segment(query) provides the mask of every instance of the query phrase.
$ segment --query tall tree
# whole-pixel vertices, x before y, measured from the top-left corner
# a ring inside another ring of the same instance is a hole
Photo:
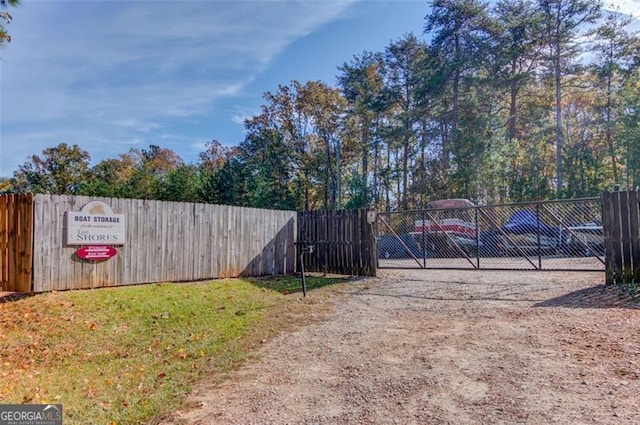
[[[201,187],[202,182],[200,178],[198,166],[182,163],[167,172],[165,177],[159,186],[156,193],[155,199],[161,200],[181,202],[202,202],[203,200],[201,196],[202,192]]]
[[[134,170],[122,187],[122,195],[129,198],[148,199],[158,199],[162,190],[162,185],[166,183],[167,177],[172,170],[184,164],[182,158],[173,150],[151,144],[148,149],[132,149],[128,152],[135,160],[136,166]]]
[[[288,86],[280,85],[275,93],[268,92],[263,96],[267,102],[262,108],[262,113],[244,122],[249,136],[256,135],[252,140],[258,140],[263,137],[272,140],[274,136],[271,131],[276,132],[280,138],[279,142],[285,147],[282,160],[287,162],[287,167],[290,167],[290,175],[294,193],[302,198],[302,205],[298,208],[309,209],[316,207],[314,198],[313,187],[318,168],[315,162],[315,154],[311,136],[312,132],[312,119],[299,108],[299,99],[302,86],[299,82],[294,81]]]
[[[15,179],[12,178],[0,177],[0,194],[14,193],[18,191],[16,187],[16,183]]]
[[[598,0],[537,0],[542,14],[544,34],[547,51],[546,59],[552,75],[555,91],[555,134],[556,156],[556,175],[557,197],[562,198],[563,182],[563,137],[562,108],[563,92],[562,88],[563,77],[570,73],[573,64],[581,52],[580,38],[586,35],[584,27],[588,24],[593,24],[599,18],[601,5]]]
[[[487,12],[488,8],[486,4],[476,0],[433,0],[431,12],[425,19],[425,34],[431,37],[431,43],[434,55],[434,66],[438,67],[442,75],[443,91],[450,90],[450,99],[445,99],[445,110],[448,116],[445,126],[446,132],[443,136],[443,154],[447,157],[449,150],[449,139],[455,140],[458,136],[458,129],[460,110],[461,86],[464,78],[474,76],[480,64],[484,62],[491,34]]]
[[[340,131],[346,106],[346,102],[337,89],[332,88],[320,81],[308,81],[298,92],[298,107],[301,113],[309,117],[314,138],[317,142],[316,146],[324,152],[323,176],[324,198],[324,207],[332,209],[340,208],[341,184],[341,136]]]
[[[385,50],[384,60],[385,64],[385,84],[389,105],[388,114],[388,135],[391,139],[388,147],[395,147],[399,149],[397,158],[399,162],[396,167],[398,180],[398,201],[400,209],[409,209],[409,191],[417,144],[417,134],[416,127],[419,121],[419,109],[418,90],[422,85],[421,78],[422,74],[418,68],[423,65],[427,46],[419,41],[414,34],[409,34],[399,40],[390,43]]]
[[[538,65],[542,47],[541,26],[541,15],[533,3],[529,0],[500,0],[494,5],[492,18],[494,23],[493,32],[495,40],[495,53],[493,57],[495,61],[494,75],[497,88],[505,88],[508,95],[506,103],[508,112],[506,123],[505,137],[507,142],[523,136],[522,129],[519,125],[519,111],[522,89],[534,78],[536,69]]]
[[[426,17],[425,32],[431,39],[431,64],[437,71],[435,80],[441,80],[440,88],[433,91],[440,98],[438,109],[433,115],[438,116],[439,135],[443,167],[450,173],[448,180],[455,179],[457,184],[450,184],[449,195],[476,198],[477,186],[477,171],[485,142],[488,99],[483,91],[487,90],[489,72],[487,68],[492,62],[490,58],[493,51],[492,24],[488,14],[488,5],[478,0],[434,0],[430,14]],[[480,128],[473,123],[482,123]]]
[[[602,25],[597,28],[593,51],[595,55],[593,66],[593,71],[596,77],[596,90],[600,93],[598,106],[602,113],[604,124],[604,136],[610,157],[613,177],[613,181],[618,184],[622,182],[619,170],[617,146],[615,140],[621,126],[615,127],[618,119],[619,94],[627,79],[632,75],[632,71],[635,66],[634,61],[635,49],[638,45],[638,37],[631,34],[628,29],[632,21],[630,17],[624,17],[617,13],[610,12]]]
[[[70,146],[65,143],[60,143],[57,147],[44,149],[41,155],[32,155],[26,162],[22,164],[14,174],[17,186],[20,190],[38,193],[63,194],[77,194],[89,176],[89,166],[90,156],[88,152],[82,149],[77,145]]]
[[[626,166],[625,169],[626,173],[625,178],[627,188],[632,189],[640,188],[640,54],[636,53],[638,55],[634,63],[634,67],[621,90],[620,109],[623,113],[620,114],[620,123],[624,126],[620,133],[621,143],[624,149],[624,154]],[[640,41],[636,43],[635,51],[640,53]]]
[[[12,20],[12,16],[7,10],[8,6],[17,6],[20,2],[20,0],[0,0],[0,45],[11,42],[11,37],[6,29],[6,25],[10,24]]]
[[[214,139],[206,143],[204,151],[199,154],[200,166],[206,169],[214,171],[222,167],[226,161],[228,149],[223,146],[219,141]]]
[[[276,129],[266,126],[259,116],[246,122],[248,133],[240,148],[245,167],[247,181],[246,186],[245,205],[259,208],[296,209],[300,208],[296,198],[292,181],[292,175],[293,169],[291,159],[291,153],[283,138],[283,134]]]
[[[120,154],[117,158],[109,158],[101,161],[90,169],[90,177],[82,186],[80,194],[90,196],[115,197],[125,197],[124,186],[136,171],[137,164],[136,160],[130,153]]]
[[[351,190],[353,194],[350,200],[351,207],[365,207],[370,205],[372,201],[375,206],[378,202],[379,192],[377,185],[380,148],[378,135],[376,134],[384,104],[382,95],[384,86],[383,75],[383,59],[381,54],[366,51],[359,55],[354,56],[349,63],[345,63],[338,68],[341,72],[338,76],[338,82],[342,90],[343,95],[348,102],[345,140],[352,141],[353,149],[359,153],[355,156],[360,156],[360,176],[350,179]],[[373,176],[372,181],[373,195],[369,189],[370,157],[373,153]]]
[[[248,187],[251,183],[250,174],[250,165],[245,161],[251,161],[253,158],[248,155],[245,157],[241,148],[239,147],[226,148],[222,147],[222,156],[216,160],[217,166],[213,168],[201,165],[201,199],[206,202],[219,204],[257,207],[249,197]],[[212,158],[207,153],[206,158]]]

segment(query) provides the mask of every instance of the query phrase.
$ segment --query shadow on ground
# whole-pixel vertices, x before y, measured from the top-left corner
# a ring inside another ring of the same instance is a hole
[[[534,307],[557,307],[580,308],[617,308],[640,309],[640,301],[637,294],[628,285],[598,285],[573,292],[535,304]]]
[[[32,293],[7,292],[0,292],[0,304],[5,303],[17,301],[26,298],[36,295]]]
[[[302,280],[300,275],[289,275],[288,276],[262,277],[243,277],[242,280],[249,282],[258,287],[276,291],[282,293],[291,293],[302,292]],[[349,281],[352,278],[348,276],[326,276],[318,274],[306,275],[306,284],[307,290],[312,290]]]

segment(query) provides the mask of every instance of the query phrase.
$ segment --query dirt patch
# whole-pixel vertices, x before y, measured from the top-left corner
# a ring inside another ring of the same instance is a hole
[[[164,424],[426,424],[547,423],[624,424],[640,423],[640,311],[619,288],[602,286],[603,273],[592,273],[433,271],[385,271],[380,278],[361,280],[342,287],[332,316],[284,334],[261,346],[255,361],[249,362],[224,382],[200,386],[189,400],[189,407],[165,420]]]

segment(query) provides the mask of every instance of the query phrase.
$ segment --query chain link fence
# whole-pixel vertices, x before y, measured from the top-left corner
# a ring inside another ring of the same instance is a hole
[[[604,271],[604,239],[601,215],[601,198],[587,198],[570,200],[522,203],[488,206],[469,206],[453,208],[429,208],[425,210],[387,213],[379,213],[376,221],[378,268],[452,268],[508,270],[565,270]]]

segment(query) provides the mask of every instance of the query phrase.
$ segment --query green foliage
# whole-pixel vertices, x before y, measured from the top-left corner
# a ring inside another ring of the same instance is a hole
[[[3,194],[17,193],[20,190],[16,187],[16,183],[15,179],[9,178],[0,177],[0,195]]]
[[[77,145],[69,146],[65,143],[60,143],[57,147],[45,149],[41,155],[32,155],[14,174],[17,188],[23,191],[28,191],[36,193],[65,194],[78,194],[83,184],[89,177],[89,166],[90,156],[88,152],[83,150]]]
[[[198,168],[193,165],[182,164],[168,171],[162,183],[158,188],[158,192],[155,198],[160,200],[184,202],[201,202],[201,181],[198,172]]]
[[[257,206],[247,204],[247,188],[248,172],[246,167],[239,158],[229,158],[218,172],[203,175],[205,179],[203,187],[203,199],[211,203],[242,206]]]
[[[296,200],[291,189],[291,182],[292,168],[288,150],[281,135],[276,130],[261,127],[255,128],[256,132],[250,134],[241,146],[246,164],[247,181],[246,186],[246,202],[249,206],[261,208],[288,209],[297,209]]]
[[[408,33],[379,52],[364,52],[338,67],[338,89],[320,81],[292,82],[265,94],[260,112],[245,121],[246,136],[238,147],[226,147],[216,140],[209,141],[196,164],[186,166],[175,152],[154,145],[99,162],[88,173],[82,162],[61,160],[57,147],[39,162],[32,158],[17,172],[13,181],[2,183],[2,190],[28,190],[153,199],[208,202],[268,208],[307,209],[369,206],[384,210],[420,208],[433,199],[464,196],[477,203],[521,201],[565,197],[591,196],[618,183],[625,187],[640,186],[640,75],[640,38],[628,29],[629,20],[612,13],[599,20],[600,3],[586,0],[501,0],[490,6],[479,0],[435,0],[425,19],[425,40]],[[51,156],[49,167],[39,165]]]
[[[59,402],[64,404],[65,423],[118,424],[156,423],[164,416],[180,406],[198,380],[227,372],[245,359],[251,346],[272,336],[284,327],[293,326],[291,312],[306,313],[313,306],[296,304],[293,298],[283,296],[281,292],[299,290],[300,280],[294,277],[275,279],[229,279],[187,284],[156,284],[43,294],[2,305],[0,347],[3,356],[1,366],[3,378],[0,384],[0,403],[46,403]],[[345,279],[309,278],[309,287],[318,287],[341,282]]]
[[[20,4],[20,0],[0,0],[0,45],[11,42],[11,37],[6,29],[6,25],[10,24],[12,20],[11,14],[6,10],[8,6],[16,6]]]

